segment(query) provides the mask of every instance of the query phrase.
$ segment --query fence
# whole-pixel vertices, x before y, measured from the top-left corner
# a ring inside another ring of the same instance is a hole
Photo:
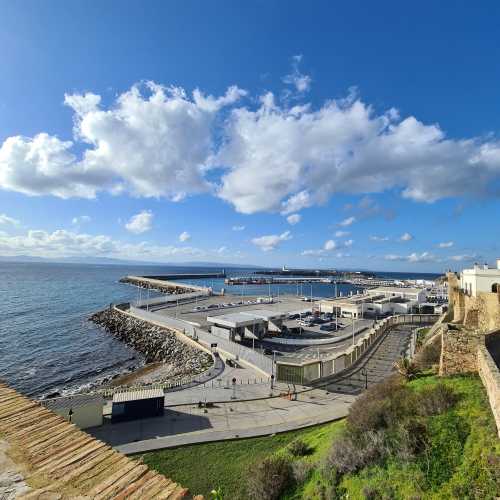
[[[348,348],[343,352],[328,356],[321,359],[304,361],[296,360],[281,360],[277,361],[277,380],[291,383],[306,384],[340,372],[354,365],[379,338],[392,327],[405,324],[429,324],[439,320],[439,315],[435,314],[426,315],[422,314],[405,315],[391,316],[380,321],[364,335],[353,345]]]
[[[201,297],[207,297],[209,292],[203,292],[193,292],[182,294],[166,294],[159,297],[155,297],[147,299],[141,299],[134,302],[136,307],[150,306],[171,303],[183,303]]]

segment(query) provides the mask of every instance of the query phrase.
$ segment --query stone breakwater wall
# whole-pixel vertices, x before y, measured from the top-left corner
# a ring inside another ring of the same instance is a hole
[[[147,363],[156,362],[168,363],[173,369],[172,375],[178,376],[195,375],[203,372],[213,364],[213,359],[208,353],[182,342],[173,331],[124,314],[111,308],[96,313],[90,317],[91,321],[104,328],[115,337],[144,355]]]
[[[209,294],[209,290],[206,288],[193,285],[189,285],[178,282],[169,281],[137,276],[125,276],[118,281],[121,283],[130,284],[145,289],[155,290],[167,294],[183,294],[195,292],[204,292]]]

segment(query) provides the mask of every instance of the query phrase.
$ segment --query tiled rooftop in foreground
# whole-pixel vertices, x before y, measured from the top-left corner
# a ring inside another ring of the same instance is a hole
[[[75,425],[47,409],[37,402],[19,394],[0,382],[0,440],[8,444],[8,454],[31,489],[18,498],[33,499],[49,498],[112,499],[174,499],[189,498],[188,490],[136,460],[129,458],[77,428]]]

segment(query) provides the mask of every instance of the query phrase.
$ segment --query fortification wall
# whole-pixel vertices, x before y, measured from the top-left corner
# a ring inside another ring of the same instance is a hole
[[[494,416],[500,438],[500,371],[485,343],[486,336],[481,338],[478,346],[477,357],[477,362],[478,372],[486,389],[492,412]],[[495,337],[495,341],[500,341],[500,330],[489,334]]]
[[[442,330],[442,336],[441,353],[439,375],[448,375],[477,372],[477,360],[476,362],[478,344],[480,339],[474,332],[460,326],[450,325],[443,325]]]

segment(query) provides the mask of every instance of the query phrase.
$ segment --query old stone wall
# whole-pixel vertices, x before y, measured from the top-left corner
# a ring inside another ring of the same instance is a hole
[[[460,289],[458,278],[454,273],[448,273],[449,295],[449,301],[454,323],[463,324],[466,328],[475,330],[479,333],[485,333],[491,330],[500,328],[500,291],[495,293],[479,292],[476,297],[469,296]]]
[[[448,324],[450,325],[443,325],[442,332],[442,342],[439,375],[447,375],[476,372],[477,370],[477,350],[480,337],[475,332],[458,325]]]
[[[500,438],[500,371],[491,354],[485,344],[485,337],[482,337],[480,342],[479,342],[477,354],[477,362],[478,372],[486,389],[491,408],[495,419]],[[500,342],[500,332],[497,331],[492,334],[497,336],[497,342]]]

